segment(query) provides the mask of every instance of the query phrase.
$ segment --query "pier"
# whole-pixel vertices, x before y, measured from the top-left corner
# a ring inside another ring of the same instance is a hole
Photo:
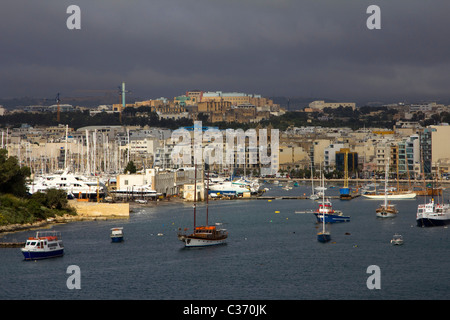
[[[251,198],[249,199],[266,200],[310,200],[309,197],[310,196],[257,196],[259,197]],[[334,195],[336,196],[326,196],[326,198],[331,199],[340,199],[340,196],[338,195]],[[356,194],[351,196],[351,199],[353,199],[360,196],[359,194]],[[239,198],[237,199],[241,199],[243,198]]]

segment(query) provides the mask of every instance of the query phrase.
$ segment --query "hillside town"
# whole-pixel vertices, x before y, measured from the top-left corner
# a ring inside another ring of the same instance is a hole
[[[326,123],[331,118],[344,120],[347,112],[361,108],[353,102],[338,102],[312,101],[303,109],[291,111],[260,95],[231,92],[207,92],[193,90],[172,99],[163,98],[127,103],[106,105],[90,108],[61,104],[46,106],[27,106],[12,110],[1,108],[1,118],[11,114],[23,114],[58,113],[58,118],[64,113],[81,111],[93,117],[99,114],[116,114],[120,116],[131,110],[133,117],[147,117],[151,113],[161,119],[179,120],[186,119],[191,123],[203,121],[202,132],[213,129],[224,133],[223,124],[252,124],[260,142],[261,134],[268,134],[269,152],[278,170],[268,175],[258,153],[254,162],[249,159],[249,139],[245,140],[244,162],[228,164],[220,161],[210,168],[217,176],[265,178],[274,177],[309,178],[311,171],[324,170],[328,178],[342,178],[347,168],[350,178],[371,179],[383,174],[388,163],[392,177],[407,180],[418,180],[424,178],[447,179],[450,168],[450,149],[447,142],[450,137],[450,126],[446,123],[424,124],[425,119],[440,119],[439,114],[448,113],[450,107],[433,102],[422,104],[393,104],[373,109],[367,116],[382,116],[388,109],[393,126],[388,127],[368,127],[353,128],[345,126],[335,127],[316,125],[314,118]],[[100,179],[110,191],[123,192],[128,195],[144,188],[151,190],[154,197],[186,196],[194,178],[193,165],[174,163],[173,153],[178,141],[173,140],[174,129],[144,125],[107,124],[76,127],[63,123],[52,126],[39,126],[23,123],[19,126],[3,126],[1,147],[7,149],[9,155],[17,157],[21,166],[28,166],[31,170],[32,178],[64,171]],[[270,131],[276,128],[271,121],[280,117],[299,114],[305,115],[306,125],[298,127],[293,124],[278,132],[278,145],[271,146]],[[186,130],[193,136],[195,126],[184,126]],[[204,138],[201,143],[203,150],[211,141]],[[223,150],[227,150],[228,145],[223,139]],[[236,146],[233,151],[236,155],[239,151]],[[131,162],[133,170],[127,169]]]

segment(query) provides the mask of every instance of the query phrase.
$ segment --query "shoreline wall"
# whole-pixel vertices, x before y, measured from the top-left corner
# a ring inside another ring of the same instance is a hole
[[[129,218],[130,210],[129,203],[112,203],[90,202],[85,202],[74,200],[70,200],[69,205],[75,209],[79,218]]]

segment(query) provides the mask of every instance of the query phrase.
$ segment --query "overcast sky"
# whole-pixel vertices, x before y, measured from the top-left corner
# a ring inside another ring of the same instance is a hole
[[[111,0],[11,0],[0,3],[0,98],[21,97],[52,97],[59,91],[64,96],[82,95],[90,90],[116,90],[123,80],[135,96],[147,98],[172,97],[191,89],[210,91],[233,91],[261,94],[265,96],[300,96],[323,97],[344,101],[380,101],[387,102],[450,99],[450,0],[391,0],[387,1],[343,0]],[[369,30],[366,25],[368,5],[377,4],[381,10],[381,30]],[[69,5],[78,5],[81,10],[81,30],[69,30],[65,24],[70,15],[65,12]]]

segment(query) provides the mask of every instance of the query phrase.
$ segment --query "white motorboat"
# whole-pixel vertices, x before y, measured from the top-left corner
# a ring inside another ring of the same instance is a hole
[[[442,226],[450,224],[450,204],[443,204],[435,203],[433,197],[428,203],[424,204],[419,204],[418,207],[416,216],[417,226],[422,227]]]
[[[64,247],[62,242],[61,233],[54,231],[38,231],[35,237],[28,238],[26,242],[25,247],[21,249],[24,256],[25,260],[36,260],[56,257],[63,256],[64,252]]]
[[[92,179],[81,175],[70,173],[67,171],[62,172],[64,173],[40,176],[36,177],[32,183],[27,186],[30,194],[37,192],[46,192],[46,190],[54,188],[66,191],[68,195],[72,195],[76,198],[94,198],[98,196],[104,196],[105,192],[104,186],[96,178]]]
[[[395,234],[391,240],[391,244],[396,245],[402,245],[404,241],[403,242],[403,237],[401,235],[397,234]]]

